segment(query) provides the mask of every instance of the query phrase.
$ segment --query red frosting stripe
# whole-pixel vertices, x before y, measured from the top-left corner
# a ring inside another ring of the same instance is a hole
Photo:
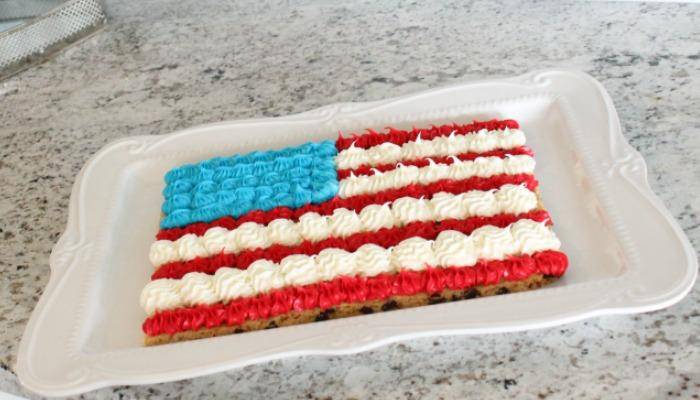
[[[180,279],[188,272],[201,272],[213,275],[220,267],[233,267],[244,269],[257,260],[264,259],[279,263],[283,258],[293,254],[304,254],[309,255],[318,254],[321,250],[329,248],[338,248],[351,252],[355,251],[364,244],[371,243],[387,248],[396,245],[402,241],[411,237],[421,237],[427,240],[435,239],[441,231],[454,230],[467,234],[482,226],[491,225],[503,228],[521,219],[529,219],[539,222],[551,223],[550,215],[544,210],[534,210],[529,212],[516,215],[512,214],[500,214],[489,217],[472,217],[462,220],[451,219],[438,222],[434,221],[414,222],[402,227],[385,228],[372,232],[360,232],[344,238],[330,238],[317,242],[305,241],[295,246],[288,246],[276,244],[264,249],[256,249],[246,250],[236,254],[230,254],[220,253],[214,256],[197,258],[186,261],[176,261],[161,265],[152,275],[152,280],[165,278]]]
[[[226,304],[222,303],[182,308],[157,312],[144,321],[142,328],[146,335],[153,336],[227,325],[232,326],[239,325],[248,320],[266,319],[294,311],[312,310],[317,308],[325,309],[342,304],[386,299],[392,296],[413,295],[419,293],[438,293],[445,289],[461,290],[476,286],[497,284],[502,281],[522,281],[535,274],[554,276],[562,276],[568,265],[568,259],[564,253],[557,251],[543,251],[529,256],[525,255],[501,261],[481,261],[471,267],[430,268],[420,271],[404,270],[395,274],[383,274],[373,277],[349,276],[336,278],[330,281],[302,286],[283,288],[253,297],[237,299]]]
[[[501,174],[486,178],[480,177],[473,177],[463,180],[442,180],[426,185],[417,184],[371,194],[359,195],[346,198],[336,197],[329,201],[319,204],[310,204],[297,209],[292,209],[285,207],[278,207],[268,211],[253,211],[237,219],[229,216],[223,217],[208,223],[195,223],[183,227],[160,230],[156,236],[157,240],[176,240],[186,234],[192,233],[201,236],[211,227],[219,226],[231,230],[246,222],[255,222],[266,225],[274,219],[283,218],[297,221],[300,216],[309,212],[316,212],[322,215],[331,215],[336,208],[346,208],[358,212],[365,207],[371,204],[383,204],[402,197],[431,198],[434,193],[443,192],[457,194],[472,190],[487,190],[496,189],[506,184],[524,184],[531,190],[536,190],[538,183],[534,176],[529,174]]]
[[[436,163],[445,164],[449,165],[455,162],[453,157],[460,159],[458,160],[467,161],[473,160],[479,157],[495,157],[504,158],[508,155],[525,155],[534,156],[534,152],[528,147],[522,146],[507,150],[495,150],[481,153],[471,152],[458,154],[454,156],[421,158],[413,160],[401,161],[401,165],[423,167],[430,165],[430,160]],[[347,178],[353,174],[356,176],[365,175],[371,175],[375,169],[384,172],[396,169],[397,163],[392,163],[388,164],[383,164],[375,166],[364,165],[354,169],[341,169],[337,171],[338,179],[343,179]]]
[[[495,120],[479,122],[475,121],[469,124],[462,125],[458,124],[449,124],[422,129],[414,128],[410,131],[404,130],[399,130],[391,127],[387,127],[388,132],[379,133],[368,129],[366,133],[359,134],[354,133],[347,137],[343,137],[340,133],[336,143],[336,148],[340,151],[348,148],[353,145],[358,148],[368,148],[385,143],[390,142],[399,145],[416,140],[419,134],[421,139],[428,140],[441,136],[447,136],[454,132],[459,135],[467,134],[477,132],[483,129],[489,130],[518,129],[520,125],[514,120]]]

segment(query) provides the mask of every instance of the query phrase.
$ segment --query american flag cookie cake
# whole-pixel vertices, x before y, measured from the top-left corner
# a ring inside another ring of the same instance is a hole
[[[264,329],[501,294],[538,288],[563,275],[569,263],[539,198],[532,150],[525,146],[526,137],[514,120],[488,121],[379,132],[374,131],[277,150],[215,158],[175,168],[165,175],[163,217],[149,256],[154,268],[151,281],[144,287],[139,300],[147,316],[142,326],[146,344],[151,345]]]

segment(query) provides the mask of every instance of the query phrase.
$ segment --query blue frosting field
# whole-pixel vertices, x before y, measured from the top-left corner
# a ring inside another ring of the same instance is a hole
[[[195,164],[189,164],[170,170],[165,176],[166,187],[163,192],[165,200],[161,209],[165,215],[161,222],[161,228],[179,227],[196,222],[209,222],[224,216],[238,217],[253,210],[266,211],[279,206],[298,208],[308,204],[318,204],[333,198],[338,192],[338,182],[334,159],[337,152],[334,141],[313,142],[276,151],[253,152],[248,154],[214,158]]]

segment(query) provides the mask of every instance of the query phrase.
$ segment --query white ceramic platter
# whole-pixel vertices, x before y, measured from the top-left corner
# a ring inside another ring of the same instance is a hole
[[[116,384],[144,384],[189,378],[274,359],[308,354],[344,354],[366,350],[391,342],[432,335],[493,333],[547,327],[600,315],[642,312],[666,307],[680,300],[690,289],[697,275],[697,261],[687,238],[648,185],[644,160],[623,138],[618,118],[609,96],[598,82],[583,73],[568,71],[544,71],[508,79],[489,80],[451,86],[378,102],[339,104],[288,117],[227,122],[193,128],[169,135],[132,137],[109,144],[90,159],[76,179],[71,198],[68,225],[50,256],[51,278],[29,322],[20,346],[16,371],[23,386],[45,395],[68,395]],[[213,157],[261,149],[271,149],[337,136],[338,131],[349,132],[370,128],[424,126],[443,122],[480,120],[512,117],[520,122],[535,153],[544,202],[552,214],[556,230],[571,261],[566,276],[551,287],[535,291],[322,322],[237,335],[145,348],[140,327],[145,316],[137,300],[152,270],[146,254],[157,230],[164,172],[178,165]]]

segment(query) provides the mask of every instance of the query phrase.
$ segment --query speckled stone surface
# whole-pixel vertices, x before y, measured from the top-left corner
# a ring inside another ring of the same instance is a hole
[[[47,63],[0,83],[0,390],[30,396],[19,385],[13,371],[19,341],[30,314],[49,276],[48,255],[65,224],[70,190],[75,176],[89,156],[112,140],[132,135],[166,133],[193,125],[221,120],[289,114],[336,102],[374,100],[470,79],[520,74],[533,69],[570,66],[589,72],[606,86],[614,100],[628,141],[646,157],[651,183],[698,250],[700,242],[700,4],[474,2],[368,2],[344,6],[324,1],[282,1],[243,5],[210,0],[107,1],[109,22],[103,31]],[[293,358],[186,381],[149,386],[108,388],[88,393],[85,398],[211,397],[216,398],[508,398],[697,398],[700,391],[700,291],[696,287],[686,299],[669,309],[641,315],[598,318],[547,330],[486,336],[434,338],[410,341],[351,356]]]

